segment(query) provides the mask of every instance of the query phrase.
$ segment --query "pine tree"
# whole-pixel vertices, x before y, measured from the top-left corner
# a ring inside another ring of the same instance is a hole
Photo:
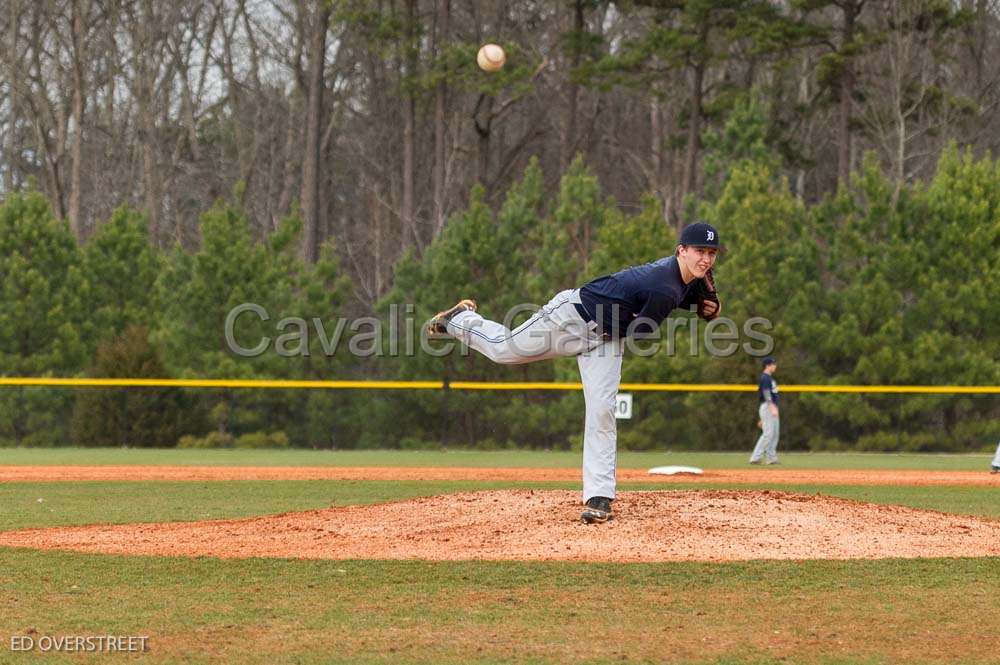
[[[280,378],[300,376],[307,360],[296,344],[288,344],[287,356],[279,355],[274,348],[280,335],[277,324],[295,308],[295,285],[302,268],[289,238],[295,238],[295,228],[278,231],[271,245],[256,241],[251,235],[245,216],[236,208],[220,203],[201,216],[201,247],[191,256],[178,247],[169,255],[166,268],[158,280],[158,294],[161,304],[161,326],[152,342],[162,345],[170,373],[181,376],[215,378]],[[213,393],[202,392],[217,429],[238,434],[271,426],[272,405],[284,399],[276,394],[263,395],[246,391],[227,390]],[[245,304],[261,307],[268,317],[265,321],[251,311],[237,318],[232,326],[232,339],[243,349],[252,350],[267,338],[271,340],[261,354],[241,355],[231,348],[226,332],[227,319],[237,306]],[[294,227],[298,222],[286,221]]]
[[[916,189],[908,206],[912,213],[901,231],[906,234],[907,245],[913,248],[913,259],[907,266],[904,296],[903,335],[910,345],[906,360],[907,378],[914,382],[926,384],[995,385],[1000,382],[1000,343],[995,332],[1000,326],[1000,313],[994,301],[1000,290],[1000,266],[995,258],[1000,254],[1000,162],[988,157],[977,160],[970,151],[960,151],[953,145],[940,157],[937,172],[928,187]],[[929,396],[907,404],[909,413],[919,408],[924,414],[925,431],[935,432],[937,446],[944,442],[953,449],[977,449],[986,440],[996,439],[995,425],[1000,409],[993,401]]]
[[[101,446],[173,447],[182,435],[190,431],[197,431],[198,419],[188,399],[176,388],[130,388],[85,388],[78,391],[73,417],[73,440],[76,445]],[[133,324],[114,339],[100,343],[90,375],[101,378],[163,378],[167,371],[149,340],[149,330],[143,326]]]
[[[124,332],[128,326],[136,324],[154,328],[157,309],[155,283],[162,266],[162,259],[150,241],[144,218],[139,212],[123,206],[115,211],[109,221],[101,226],[95,234],[89,238],[83,249],[83,273],[90,286],[88,303],[94,333],[99,340],[109,340]]]
[[[703,219],[717,228],[724,247],[714,271],[723,304],[722,316],[735,328],[710,326],[692,316],[672,334],[669,323],[661,328],[664,342],[660,354],[628,365],[625,379],[635,381],[711,383],[754,383],[760,368],[758,357],[747,353],[748,348],[760,354],[762,344],[749,338],[748,326],[756,316],[766,320],[754,325],[754,330],[772,336],[776,354],[787,359],[791,368],[797,343],[797,319],[808,299],[815,255],[805,228],[805,208],[789,191],[786,182],[776,179],[767,163],[744,160],[733,166],[719,200],[703,207]],[[669,400],[678,414],[668,428],[680,441],[706,448],[728,448],[743,437],[752,441],[754,400],[741,393],[721,394],[692,393]],[[713,341],[714,351],[735,351],[716,356],[708,345],[708,332],[734,334],[737,339]],[[789,283],[802,284],[803,292],[790,294],[782,285]]]
[[[427,248],[420,262],[409,255],[397,266],[395,286],[379,306],[381,312],[391,303],[414,304],[418,325],[443,308],[466,296],[477,300],[484,315],[500,321],[510,312],[519,312],[508,323],[513,328],[539,306],[538,292],[528,276],[538,267],[539,253],[532,240],[544,214],[543,179],[536,162],[530,163],[521,181],[512,187],[498,213],[494,214],[484,201],[482,188],[474,188],[467,208],[452,215],[439,238]],[[413,440],[437,440],[456,446],[479,440],[483,445],[506,445],[510,442],[529,445],[545,438],[544,427],[535,429],[535,441],[526,441],[525,424],[545,421],[538,405],[526,407],[516,418],[510,415],[514,397],[448,391],[444,394],[413,394],[372,404],[381,415],[367,420],[373,425],[364,436],[364,441],[398,439],[397,431],[406,431]],[[468,349],[461,350],[456,344],[454,351],[445,357],[434,357],[418,352],[415,357],[381,363],[385,369],[405,378],[460,380],[552,380],[553,372],[550,362],[512,368],[496,365]],[[390,424],[393,431],[375,430],[382,422]]]
[[[580,67],[580,78],[588,84],[601,87],[624,84],[657,98],[683,99],[683,112],[678,114],[682,126],[676,136],[664,136],[661,140],[683,146],[683,155],[676,154],[683,164],[681,180],[673,185],[669,207],[671,221],[678,229],[683,226],[680,211],[698,198],[698,169],[706,120],[725,111],[732,102],[731,86],[713,84],[713,71],[722,63],[740,56],[752,61],[768,55],[785,53],[796,46],[811,30],[794,20],[775,3],[758,0],[682,0],[676,1],[644,0],[636,3],[619,4],[619,11],[637,14],[642,29],[638,34],[624,38],[602,59]],[[683,80],[686,91],[670,84]]]
[[[301,270],[298,278],[295,307],[307,321],[313,322],[309,342],[309,355],[305,359],[302,378],[326,380],[352,378],[349,373],[358,369],[365,361],[358,362],[349,356],[349,330],[343,336],[339,347],[327,350],[320,338],[320,333],[332,342],[339,321],[351,314],[347,307],[352,285],[341,267],[332,239],[322,246],[319,258],[315,264],[297,267]],[[282,398],[289,414],[284,429],[292,441],[316,448],[341,447],[355,447],[356,436],[352,429],[365,424],[358,420],[364,405],[372,397],[368,393],[352,391],[329,391],[309,390],[290,392]],[[323,322],[323,330],[316,329],[314,322],[318,319]],[[271,252],[279,251],[278,247],[272,243]]]
[[[750,162],[767,166],[771,173],[778,174],[783,164],[780,142],[780,137],[769,121],[769,105],[760,90],[752,89],[737,98],[729,115],[719,129],[708,128],[703,137],[705,153],[704,160],[705,189],[704,198],[710,201],[717,200],[725,184],[725,179],[736,166]]]
[[[536,248],[531,292],[541,298],[552,295],[559,290],[578,286],[591,275],[590,261],[596,245],[596,240],[605,222],[617,215],[613,201],[606,200],[596,177],[589,170],[579,154],[561,178],[559,192],[553,211],[530,231],[530,247]]]
[[[68,223],[54,218],[44,196],[36,192],[11,194],[0,208],[0,365],[7,376],[72,376],[81,371],[86,355],[84,341],[87,335],[84,311],[87,298],[87,285],[80,268],[80,255]],[[5,388],[0,393],[0,437],[19,445],[57,444],[65,442],[65,424],[71,398],[69,391],[43,388]]]

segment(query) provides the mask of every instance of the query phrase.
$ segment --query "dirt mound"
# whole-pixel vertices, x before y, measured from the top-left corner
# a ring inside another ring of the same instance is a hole
[[[727,561],[761,559],[840,559],[901,557],[1000,556],[1000,521],[845,500],[824,496],[771,491],[694,490],[620,493],[615,503],[616,519],[604,525],[584,525],[578,519],[581,506],[578,492],[518,490],[463,493],[375,505],[338,508],[235,520],[153,524],[108,525],[24,530],[0,533],[0,546],[110,553],[185,556],[306,558],[310,559],[561,560],[641,562],[674,561]]]

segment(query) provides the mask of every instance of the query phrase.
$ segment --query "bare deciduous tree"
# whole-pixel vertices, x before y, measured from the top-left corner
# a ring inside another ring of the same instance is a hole
[[[394,266],[405,251],[421,252],[445,230],[450,211],[463,207],[471,187],[480,181],[495,205],[532,156],[539,159],[551,193],[574,154],[580,153],[621,207],[634,210],[648,191],[661,199],[665,219],[683,224],[684,196],[703,193],[703,136],[724,126],[734,100],[754,89],[768,98],[775,149],[802,199],[816,198],[845,179],[861,151],[875,150],[901,183],[926,176],[943,144],[952,139],[984,151],[1000,147],[1000,19],[997,0],[963,0],[945,5],[968,12],[949,32],[894,29],[927,15],[932,0],[810,0],[797,3],[731,3],[492,0],[336,0],[182,0],[166,4],[150,0],[10,0],[0,20],[0,143],[3,192],[35,183],[82,239],[123,202],[143,210],[157,242],[197,243],[199,214],[221,197],[241,207],[261,237],[275,229],[283,217],[298,212],[303,221],[302,255],[314,260],[331,234],[365,307],[391,287]],[[622,44],[642,42],[654,27],[680,40],[643,65],[642,76],[625,86],[624,75],[594,83],[573,77],[621,54]],[[513,45],[503,77],[490,78],[476,68],[472,54],[488,39]],[[780,49],[782,33],[800,19],[822,35]],[[737,5],[762,12],[742,33]],[[774,34],[758,39],[775,16],[787,19]]]
[[[326,61],[326,42],[331,11],[328,4],[322,3],[311,19],[312,26],[308,60],[308,99],[305,118],[305,147],[303,156],[301,205],[303,220],[302,256],[309,261],[315,261],[318,256],[318,249],[321,241],[320,232],[322,222],[320,202],[321,170],[321,152],[323,100],[325,88],[324,72]]]

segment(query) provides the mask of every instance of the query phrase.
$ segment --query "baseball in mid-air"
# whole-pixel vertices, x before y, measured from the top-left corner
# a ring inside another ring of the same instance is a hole
[[[500,70],[505,63],[506,57],[503,49],[499,45],[490,43],[482,46],[477,55],[477,62],[480,68],[491,73]]]

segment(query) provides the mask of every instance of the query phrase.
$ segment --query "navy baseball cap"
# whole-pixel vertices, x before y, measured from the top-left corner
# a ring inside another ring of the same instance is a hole
[[[762,366],[766,368],[768,366],[774,364],[776,364],[776,360],[773,356],[768,356],[762,359]]]
[[[708,247],[720,249],[719,234],[713,226],[704,222],[696,222],[685,227],[681,232],[678,244],[697,247]]]

